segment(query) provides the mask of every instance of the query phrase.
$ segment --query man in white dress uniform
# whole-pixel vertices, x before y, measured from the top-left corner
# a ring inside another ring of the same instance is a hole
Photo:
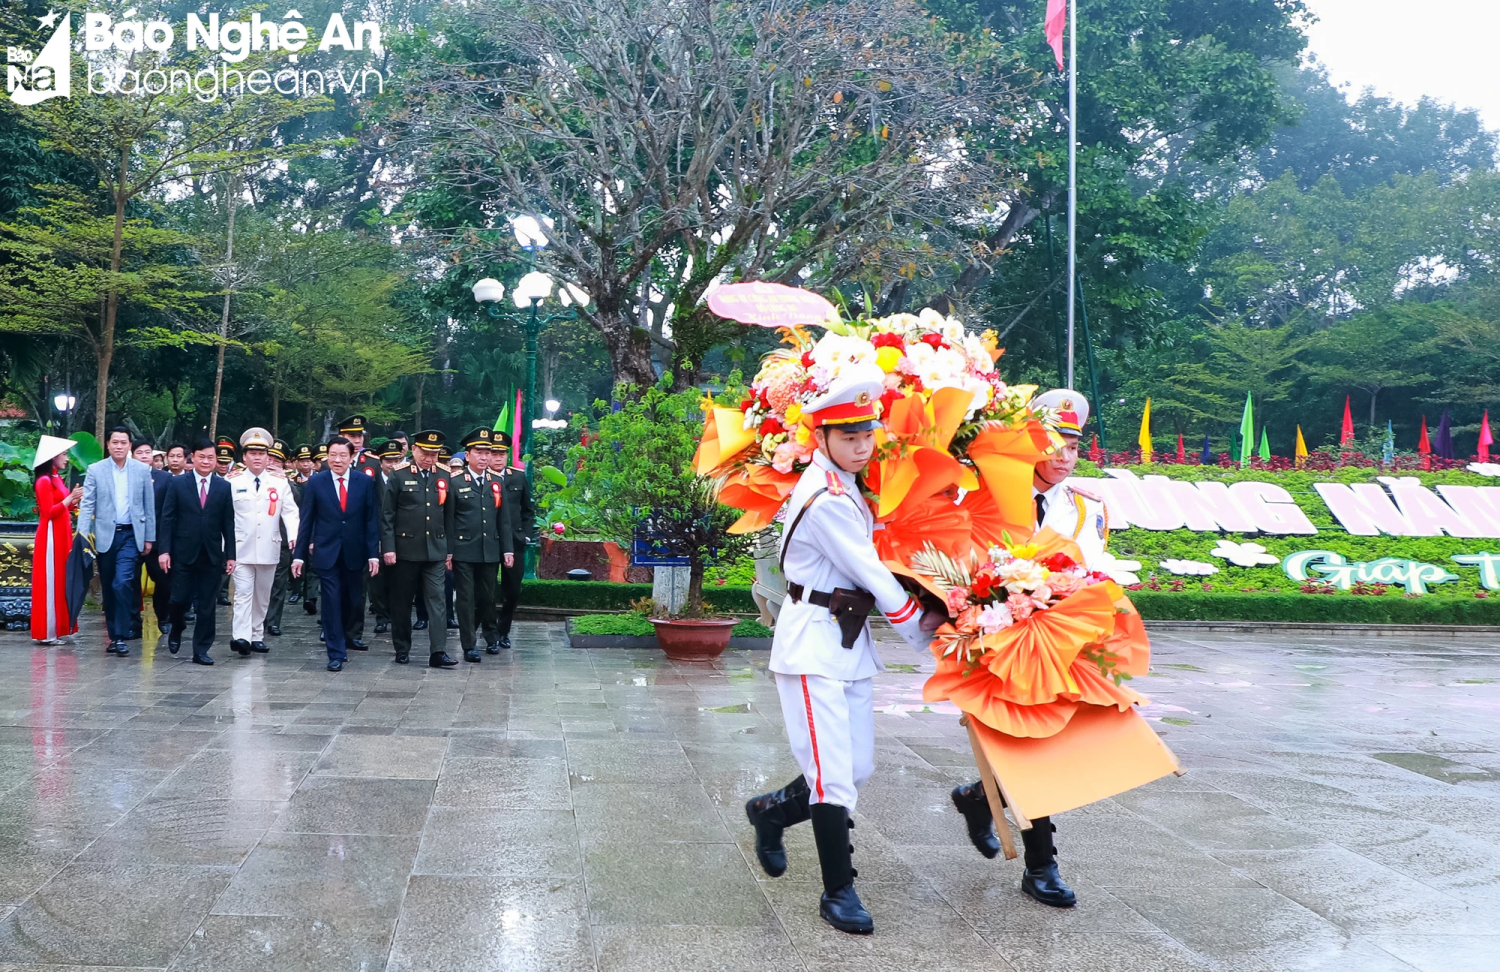
[[[231,647],[242,656],[269,652],[264,640],[264,626],[278,565],[284,548],[297,537],[299,525],[298,506],[284,472],[271,468],[270,451],[275,440],[266,429],[255,427],[244,432],[240,439],[241,455],[244,467],[227,477],[231,490],[235,521],[237,560],[233,574],[234,588]]]
[[[873,772],[874,746],[872,679],[882,668],[865,620],[871,607],[879,607],[903,638],[924,654],[931,637],[922,631],[922,610],[881,562],[872,544],[873,518],[856,479],[872,458],[884,373],[872,367],[845,371],[824,395],[805,406],[803,421],[811,427],[818,450],[789,498],[781,551],[788,592],[775,629],[770,667],[776,681],[792,753],[804,772],[784,788],[749,800],[745,811],[756,832],[757,859],[773,878],[786,870],[783,829],[811,818],[825,886],[819,914],[835,928],[850,933],[871,933],[874,923],[855,892],[849,817],[859,790]]]
[[[1052,427],[1060,434],[1064,445],[1035,466],[1032,493],[1038,530],[1047,527],[1079,544],[1085,567],[1094,567],[1105,548],[1108,534],[1105,507],[1101,497],[1065,482],[1077,466],[1079,441],[1090,414],[1089,403],[1083,396],[1069,389],[1055,389],[1036,397],[1032,404],[1053,409],[1058,417]],[[1057,828],[1047,816],[1033,820],[1031,829],[1022,832],[1025,868],[1021,883],[1022,891],[1039,902],[1054,907],[1069,907],[1076,903],[1076,895],[1060,876],[1053,836]],[[951,800],[965,819],[970,840],[986,858],[994,858],[1002,849],[993,829],[993,816],[980,781],[954,788]]]

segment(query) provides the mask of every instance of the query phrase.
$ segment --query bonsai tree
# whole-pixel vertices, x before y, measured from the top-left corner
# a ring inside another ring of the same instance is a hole
[[[727,532],[741,513],[717,503],[717,483],[694,472],[693,459],[702,431],[701,392],[670,392],[672,377],[669,373],[637,399],[630,395],[600,419],[596,437],[569,450],[569,465],[576,469],[572,482],[557,497],[571,506],[588,505],[601,532],[626,545],[639,533],[649,537],[658,555],[686,558],[690,568],[690,582],[684,616],[703,614],[702,584],[706,567],[733,561],[748,552],[751,538]]]

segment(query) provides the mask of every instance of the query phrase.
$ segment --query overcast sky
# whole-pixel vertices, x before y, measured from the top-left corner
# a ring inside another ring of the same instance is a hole
[[[1496,49],[1500,36],[1500,3],[1495,0],[1305,0],[1320,20],[1309,30],[1309,48],[1328,69],[1334,83],[1348,84],[1353,93],[1371,85],[1378,93],[1414,104],[1423,94],[1464,107],[1478,108],[1487,127],[1500,130],[1500,53]]]

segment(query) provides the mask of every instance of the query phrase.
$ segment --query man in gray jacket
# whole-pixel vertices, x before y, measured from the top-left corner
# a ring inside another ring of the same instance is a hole
[[[106,652],[123,656],[129,653],[127,639],[131,636],[132,618],[138,594],[137,577],[141,558],[150,553],[156,538],[156,512],[150,465],[131,458],[131,432],[120,426],[109,431],[106,442],[108,457],[88,466],[77,527],[78,535],[92,535],[97,557],[108,637]]]

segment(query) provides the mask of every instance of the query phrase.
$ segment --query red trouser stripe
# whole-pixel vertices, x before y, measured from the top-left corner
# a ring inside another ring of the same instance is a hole
[[[819,802],[823,802],[824,795],[821,783],[821,768],[814,724],[812,703],[810,697],[806,675],[802,675],[801,679],[806,709],[810,739],[815,767],[815,786]]]

